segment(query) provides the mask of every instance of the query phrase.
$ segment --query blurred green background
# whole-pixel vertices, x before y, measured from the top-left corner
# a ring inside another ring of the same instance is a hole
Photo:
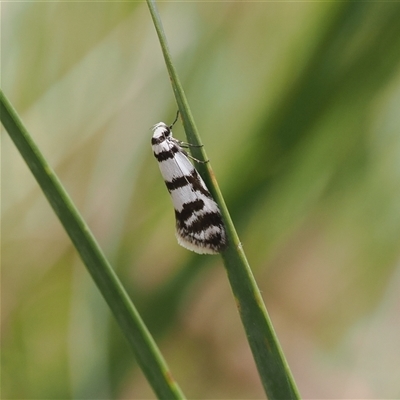
[[[303,398],[400,398],[400,343],[400,5],[395,3],[321,2],[160,2],[159,8],[173,57],[206,149],[298,387]],[[264,396],[220,257],[194,255],[176,244],[172,206],[150,148],[151,126],[160,121],[171,123],[177,110],[147,5],[142,2],[19,2],[1,4],[1,82],[4,90],[83,215],[147,323],[184,393],[191,399],[258,399]],[[2,291],[1,295],[2,399],[146,399],[155,397],[134,360],[133,355],[67,237],[8,136],[2,131]],[[174,135],[185,141],[181,123],[175,124]]]

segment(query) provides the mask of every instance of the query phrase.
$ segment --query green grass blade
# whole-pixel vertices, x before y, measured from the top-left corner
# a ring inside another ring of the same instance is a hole
[[[27,164],[72,241],[81,258],[112,311],[117,321],[132,347],[138,362],[158,398],[183,399],[184,397],[178,385],[173,379],[170,371],[159,350],[130,299],[101,250],[94,237],[85,223],[60,182],[36,146],[22,122],[2,91],[0,91],[0,111],[1,121],[22,156]]]
[[[210,163],[198,167],[201,174],[218,203],[220,207],[226,223],[228,237],[230,243],[228,248],[222,254],[230,283],[258,370],[263,386],[269,399],[296,399],[300,398],[297,388],[280,346],[279,342],[275,334],[262,298],[240,243],[238,236],[211,168]],[[160,43],[172,85],[172,86],[189,143],[202,144],[192,117],[188,103],[171,58],[160,18],[154,0],[147,0],[148,5]],[[204,160],[208,160],[204,148],[194,150],[195,157]]]

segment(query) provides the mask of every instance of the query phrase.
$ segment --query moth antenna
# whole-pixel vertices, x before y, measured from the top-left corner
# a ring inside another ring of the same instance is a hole
[[[173,129],[172,128],[177,121],[179,116],[179,110],[178,108],[176,116],[173,122],[169,127],[169,129]]]

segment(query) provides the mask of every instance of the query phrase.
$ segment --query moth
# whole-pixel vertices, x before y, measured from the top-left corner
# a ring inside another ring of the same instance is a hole
[[[176,226],[176,235],[178,243],[187,249],[200,254],[217,254],[226,248],[227,244],[226,232],[220,210],[203,180],[189,158],[199,162],[184,150],[196,145],[183,142],[174,138],[172,134],[172,128],[177,119],[169,126],[162,122],[153,126],[153,135],[151,141],[153,153],[158,162],[161,173],[171,197],[175,212]]]

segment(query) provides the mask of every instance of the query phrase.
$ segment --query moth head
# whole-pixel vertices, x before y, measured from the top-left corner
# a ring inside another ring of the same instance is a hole
[[[154,134],[153,133],[153,138],[162,138],[162,137],[166,138],[170,136],[171,136],[171,131],[169,127],[165,123],[161,122],[160,122],[159,123],[153,126],[153,130]]]

